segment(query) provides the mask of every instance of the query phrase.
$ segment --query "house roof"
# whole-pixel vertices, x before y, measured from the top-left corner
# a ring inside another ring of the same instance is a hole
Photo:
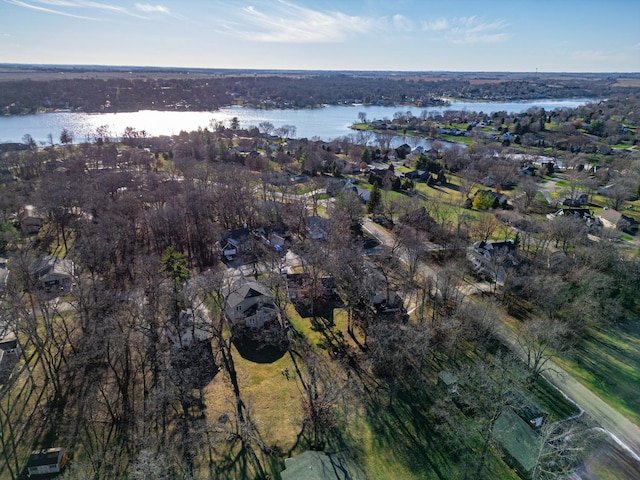
[[[50,277],[57,276],[62,276],[67,277],[72,275],[73,271],[73,263],[69,260],[48,256],[43,256],[34,260],[31,265],[31,273],[37,278],[41,280],[45,280]]]
[[[12,332],[7,332],[3,335],[2,331],[0,331],[0,350],[4,350],[15,349],[18,345],[18,341],[16,335]]]
[[[506,407],[502,412],[494,424],[493,431],[496,438],[513,459],[516,460],[525,471],[529,472],[535,467],[537,454],[541,440],[541,437],[521,418],[510,408]]]
[[[3,258],[0,258],[0,293],[2,293],[7,283],[9,271],[7,267],[7,260]]]
[[[351,458],[346,453],[329,453],[313,451],[306,451],[294,457],[285,460],[286,469],[281,474],[281,480],[365,480],[366,478],[363,472]]]
[[[305,219],[305,225],[310,237],[314,239],[320,239],[326,237],[327,231],[328,220],[322,217],[318,216],[306,216]]]
[[[236,229],[223,231],[219,235],[219,240],[221,243],[228,240],[233,240],[239,242],[245,240],[251,234],[250,230],[246,227]]]
[[[599,217],[613,224],[617,224],[623,217],[623,215],[619,212],[615,210],[609,209],[605,209],[607,210],[602,210]]]
[[[34,450],[31,454],[27,463],[27,467],[35,467],[39,466],[48,465],[58,464],[62,457],[65,453],[65,449],[60,447],[46,449]]]
[[[228,307],[233,308],[243,302],[245,299],[250,298],[263,296],[272,298],[272,295],[268,287],[258,282],[249,280],[243,278],[234,283],[230,288],[227,297],[227,303]]]
[[[440,371],[438,374],[439,379],[446,385],[449,386],[456,384],[458,381],[457,377],[453,374],[447,371]]]

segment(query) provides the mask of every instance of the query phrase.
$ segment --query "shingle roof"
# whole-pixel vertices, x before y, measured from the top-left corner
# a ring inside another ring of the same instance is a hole
[[[234,308],[241,303],[245,299],[260,296],[272,297],[270,290],[264,285],[258,282],[244,279],[241,279],[230,287],[227,297],[227,304],[230,308]]]
[[[502,412],[494,424],[493,432],[496,438],[513,459],[515,459],[526,472],[530,471],[535,467],[537,456],[540,446],[541,438],[531,427],[510,408],[506,407]]]
[[[333,453],[329,454],[324,452],[310,451],[306,451],[294,457],[288,458],[285,462],[286,468],[281,474],[282,480],[365,480],[366,478],[362,471],[352,459],[345,454],[341,453]]]

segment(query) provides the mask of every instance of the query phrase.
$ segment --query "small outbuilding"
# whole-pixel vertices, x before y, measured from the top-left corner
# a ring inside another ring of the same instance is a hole
[[[56,447],[54,448],[42,449],[33,451],[30,456],[27,463],[27,474],[29,477],[43,475],[48,475],[61,472],[67,463],[68,459],[68,454],[64,448],[60,447]]]
[[[537,458],[537,453],[540,449],[542,440],[538,433],[509,407],[506,407],[501,413],[494,424],[493,430],[494,436],[506,454],[508,462],[522,472],[528,474],[532,471],[536,464]]]
[[[366,476],[350,456],[343,452],[335,453],[330,453],[314,451],[306,451],[294,457],[285,459],[285,469],[281,474],[281,480],[365,480]]]
[[[21,349],[17,338],[15,334],[11,332],[7,332],[3,335],[1,330],[0,332],[0,384],[6,383],[9,379],[15,366],[18,362],[21,353]]]

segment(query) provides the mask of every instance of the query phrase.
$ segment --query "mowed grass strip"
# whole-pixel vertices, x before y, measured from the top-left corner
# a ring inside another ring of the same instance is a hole
[[[624,324],[602,328],[590,328],[588,334],[577,346],[571,359],[563,359],[558,361],[561,365],[584,384],[601,396],[605,401],[635,423],[640,424],[640,395],[638,395],[640,383],[640,326],[637,321],[630,320]]]

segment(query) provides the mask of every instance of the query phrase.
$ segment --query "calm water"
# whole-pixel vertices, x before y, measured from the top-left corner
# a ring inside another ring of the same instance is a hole
[[[510,113],[521,113],[532,107],[542,107],[549,111],[558,108],[574,108],[590,101],[585,99],[570,100],[541,100],[508,103],[494,102],[454,102],[448,107],[431,107],[425,108],[402,106],[385,107],[379,106],[329,106],[318,109],[284,110],[264,110],[240,107],[231,107],[211,112],[142,111],[125,113],[89,114],[82,113],[58,112],[20,116],[0,117],[0,142],[21,142],[24,135],[29,134],[39,143],[48,143],[48,135],[52,135],[54,143],[58,143],[61,131],[65,128],[71,132],[75,143],[93,140],[97,127],[106,126],[110,137],[120,137],[127,126],[139,131],[144,130],[151,136],[178,134],[181,130],[190,131],[208,127],[214,122],[223,122],[227,127],[233,117],[238,117],[242,129],[268,121],[275,126],[292,125],[296,127],[296,138],[317,137],[328,140],[354,133],[348,126],[358,120],[358,112],[365,112],[367,120],[393,118],[394,113],[410,111],[417,117],[424,111],[464,110],[490,113],[501,110]]]

